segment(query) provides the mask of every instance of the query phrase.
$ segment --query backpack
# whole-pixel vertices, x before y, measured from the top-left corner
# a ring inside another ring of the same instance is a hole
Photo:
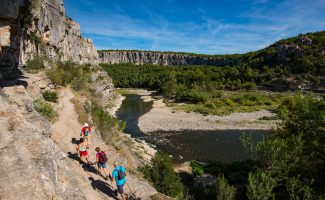
[[[90,133],[90,131],[88,127],[86,128],[85,128],[84,132],[84,136],[88,136]]]
[[[98,163],[102,163],[101,164],[108,162],[106,161],[108,160],[106,155],[105,152],[102,151],[100,152],[99,153]]]
[[[124,179],[125,175],[125,174],[122,170],[122,166],[120,166],[120,168],[118,170],[118,180],[120,180]]]

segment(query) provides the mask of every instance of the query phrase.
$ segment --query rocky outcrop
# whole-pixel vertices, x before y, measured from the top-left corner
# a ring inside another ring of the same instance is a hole
[[[63,4],[63,0],[2,0],[0,3],[0,76],[6,74],[11,74],[8,72],[16,71],[17,67],[26,65],[26,61],[38,55],[48,61],[66,61],[70,60],[81,64],[85,63],[98,64],[98,54],[91,40],[82,38],[79,25],[70,18],[66,16]]]
[[[99,51],[99,62],[102,63],[109,64],[130,63],[138,65],[150,64],[167,66],[168,65],[172,66],[189,65],[206,65],[219,66],[234,65],[238,62],[234,59],[228,58],[224,56],[211,56],[190,54],[174,53],[168,53],[149,51],[129,51],[117,50],[115,51]]]
[[[76,183],[75,174],[71,172],[71,167],[68,162],[67,155],[61,150],[57,146],[51,139],[51,124],[33,108],[33,100],[32,96],[36,96],[40,95],[40,89],[37,81],[29,80],[27,89],[22,86],[15,86],[3,88],[0,92],[0,125],[1,129],[0,140],[0,170],[1,174],[0,179],[0,199],[12,200],[17,199],[86,199],[80,188]]]
[[[297,45],[291,44],[286,44],[278,46],[277,53],[277,60],[280,61],[284,61],[288,58],[291,57],[296,58],[301,57],[303,56],[303,52],[301,48]]]
[[[287,44],[279,45],[277,49],[277,60],[280,61],[284,61],[288,58],[299,58],[304,56],[303,46],[311,46],[312,44],[312,40],[305,36],[303,36],[298,38],[298,44],[300,45],[294,44]]]

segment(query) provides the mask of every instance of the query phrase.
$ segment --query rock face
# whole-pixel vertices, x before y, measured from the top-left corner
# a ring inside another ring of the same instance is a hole
[[[177,66],[182,65],[209,65],[216,66],[235,65],[237,61],[236,60],[224,57],[197,55],[170,53],[166,53],[146,51],[126,51],[128,50],[123,51],[118,50],[116,51],[99,51],[99,63],[111,64],[128,63],[132,63],[138,65],[148,64]]]
[[[299,46],[295,44],[287,44],[279,45],[277,51],[277,60],[280,61],[284,61],[288,58],[299,58],[304,56],[303,46],[311,46],[312,44],[312,40],[309,38],[305,36],[301,36],[303,37],[298,38],[298,42]]]
[[[31,105],[33,100],[31,96],[35,95],[39,95],[39,88],[36,83],[29,82],[28,88],[21,86],[15,86],[3,88],[0,92],[0,125],[1,129],[0,140],[0,170],[1,174],[0,179],[0,199],[12,200],[19,199],[86,199],[80,188],[76,183],[75,174],[71,173],[71,167],[65,158],[66,154],[60,150],[50,138],[51,132],[51,128],[50,124],[45,118],[35,111]],[[30,94],[33,89],[35,94]]]
[[[82,38],[79,25],[71,19],[66,16],[63,4],[63,0],[0,0],[0,78],[8,78],[3,76],[10,74],[10,72],[17,71],[17,67],[26,65],[26,61],[37,56],[45,58],[49,61],[66,61],[70,60],[77,63],[83,64],[85,63],[94,64],[98,64],[98,54],[91,40]]]
[[[287,57],[292,57],[296,58],[301,57],[303,56],[303,52],[301,48],[297,45],[289,44],[286,44],[278,46],[277,53],[277,60],[280,61],[285,61]]]

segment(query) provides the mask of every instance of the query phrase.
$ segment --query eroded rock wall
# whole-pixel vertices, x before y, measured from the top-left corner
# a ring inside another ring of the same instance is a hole
[[[80,26],[70,18],[65,15],[63,0],[0,0],[0,75],[0,79],[11,72],[16,71],[18,67],[26,65],[26,61],[37,56],[43,57],[49,61],[66,61],[70,60],[80,64],[88,63],[93,65],[98,63],[98,54],[91,40],[83,38],[80,32]]]
[[[232,65],[236,64],[237,60],[224,57],[209,56],[199,55],[189,55],[185,54],[169,53],[145,51],[129,51],[125,50],[125,51],[118,50],[116,51],[99,51],[99,63],[111,64],[128,63],[132,63],[138,65],[148,64],[161,65],[167,66],[168,65],[172,66],[187,65],[206,65],[219,66]]]
[[[40,90],[39,83],[45,79],[29,79],[27,88],[21,85],[6,87],[0,90],[0,125],[1,129],[0,138],[0,199],[13,200],[23,199],[25,200],[48,199],[86,199],[77,181],[76,176],[72,171],[67,154],[57,147],[51,138],[52,131],[50,123],[36,111],[33,105],[33,97],[40,96]]]

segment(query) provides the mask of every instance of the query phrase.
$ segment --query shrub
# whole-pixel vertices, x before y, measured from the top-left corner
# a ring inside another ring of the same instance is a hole
[[[44,93],[43,91],[43,95],[42,93],[44,99],[47,101],[52,102],[57,102],[58,98],[58,95],[56,91],[45,91]]]
[[[63,86],[64,85],[64,81],[63,79],[64,73],[65,73],[63,69],[62,69],[57,66],[54,67],[52,67],[49,71],[48,69],[47,74],[48,77],[54,84]]]
[[[196,161],[194,160],[193,159],[190,163],[191,169],[192,167],[192,173],[195,177],[198,176],[202,175],[204,174],[204,170],[203,166]]]
[[[308,95],[297,94],[286,99],[279,108],[278,116],[283,121],[281,126],[270,135],[268,139],[259,142],[253,146],[253,159],[261,163],[260,167],[257,171],[251,172],[249,178],[248,195],[250,199],[270,199],[266,197],[281,199],[319,199],[324,196],[325,178],[325,136],[324,126],[325,122],[325,103],[324,99]]]
[[[75,78],[73,81],[72,79],[71,86],[74,90],[79,91],[85,88],[85,86],[87,82],[84,78]]]
[[[26,71],[30,73],[37,73],[39,70],[44,69],[44,57],[40,56],[41,55],[37,55],[32,59],[30,59],[26,61]]]
[[[123,121],[113,117],[100,106],[94,103],[92,103],[91,110],[92,117],[94,122],[96,126],[99,130],[100,131],[102,136],[105,141],[111,141],[110,138],[114,132],[119,131],[123,131],[123,130],[125,127],[125,123],[123,123]]]
[[[88,65],[78,65],[72,62],[66,62],[64,63],[57,63],[57,66],[54,67],[50,69],[47,73],[48,77],[52,80],[51,81],[58,85],[64,86],[70,84],[71,84],[72,88],[76,90],[80,90],[84,88],[89,81],[89,71],[90,69]]]
[[[183,189],[184,189],[180,179],[174,171],[173,169],[172,162],[168,154],[161,152],[159,152],[155,154],[155,155],[152,159],[150,165],[146,165],[142,168],[140,169],[144,175],[146,179],[153,183],[153,184],[158,191],[167,195],[178,198],[182,198],[183,196]]]
[[[34,101],[35,110],[45,117],[50,121],[54,121],[58,116],[57,112],[56,112],[50,104],[45,102],[40,99],[38,99]]]
[[[264,116],[259,118],[258,120],[278,120],[278,118],[275,114],[275,116]]]
[[[223,174],[220,174],[216,181],[216,192],[217,194],[216,199],[219,200],[234,200],[235,198],[236,192],[236,188],[228,184],[228,183]]]
[[[273,190],[276,184],[276,180],[271,177],[270,173],[265,172],[261,171],[257,171],[256,173],[249,173],[248,179],[247,194],[248,198],[251,200],[265,200],[274,199],[274,195]]]

